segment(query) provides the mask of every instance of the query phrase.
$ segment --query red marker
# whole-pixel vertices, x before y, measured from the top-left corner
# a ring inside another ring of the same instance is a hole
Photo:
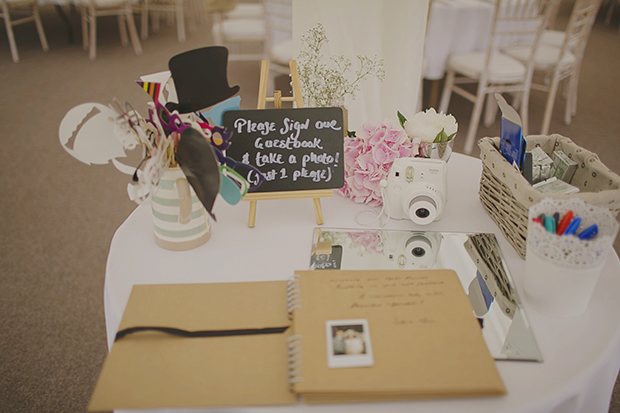
[[[535,222],[536,222],[544,226],[544,225],[541,219],[537,218],[532,218],[532,221]]]
[[[565,231],[573,218],[573,211],[569,210],[564,216],[561,220],[556,230],[556,234],[558,235],[562,235]]]

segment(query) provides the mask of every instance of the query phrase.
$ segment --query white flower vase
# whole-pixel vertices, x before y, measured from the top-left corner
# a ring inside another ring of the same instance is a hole
[[[435,159],[439,159],[447,162],[452,154],[454,139],[447,142],[433,143],[429,145],[431,145],[430,158]]]
[[[154,237],[157,245],[167,250],[180,251],[193,249],[207,242],[211,236],[209,220],[205,209],[188,182],[180,167],[167,169],[161,178],[157,190],[152,196],[151,202],[154,225]]]

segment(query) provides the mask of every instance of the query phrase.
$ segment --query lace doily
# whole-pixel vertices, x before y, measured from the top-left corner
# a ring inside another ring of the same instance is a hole
[[[546,198],[539,203],[529,208],[529,220],[527,240],[527,254],[533,253],[546,260],[552,260],[556,264],[575,268],[594,267],[603,264],[611,248],[620,226],[616,220],[607,209],[602,208],[587,204],[579,198],[572,198],[565,200],[557,200]],[[581,240],[574,236],[558,236],[545,230],[544,226],[531,221],[540,214],[551,215],[558,211],[562,216],[570,210],[575,214],[573,215],[582,219],[577,233],[594,224],[598,225],[599,233],[593,240]]]

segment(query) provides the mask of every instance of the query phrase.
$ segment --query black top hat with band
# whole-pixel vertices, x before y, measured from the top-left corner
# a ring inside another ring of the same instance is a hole
[[[172,57],[169,62],[169,66],[177,94],[180,103],[168,102],[165,107],[171,111],[176,110],[180,113],[188,113],[201,110],[223,101],[235,95],[240,90],[239,86],[229,87],[227,77],[228,48],[220,46],[213,46],[188,51]]]

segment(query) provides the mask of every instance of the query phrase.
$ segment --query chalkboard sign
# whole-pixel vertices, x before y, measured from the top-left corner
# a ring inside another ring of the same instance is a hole
[[[271,192],[341,188],[344,184],[343,149],[343,113],[341,108],[300,108],[296,109],[272,109],[228,111],[224,113],[223,122],[228,132],[232,132],[231,144],[225,154],[237,161],[253,165],[264,174],[265,179],[255,192]],[[245,177],[250,184],[255,184],[258,178],[255,172],[250,172]]]

